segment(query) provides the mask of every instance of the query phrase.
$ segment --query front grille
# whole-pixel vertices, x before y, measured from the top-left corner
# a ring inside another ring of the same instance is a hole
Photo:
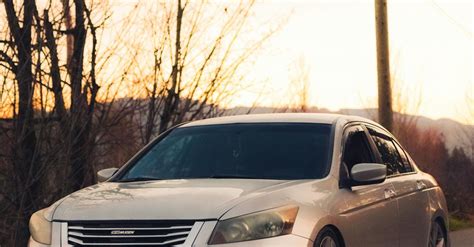
[[[103,221],[99,222],[68,222],[68,244],[75,246],[171,246],[180,245],[184,243],[194,224],[194,221]]]

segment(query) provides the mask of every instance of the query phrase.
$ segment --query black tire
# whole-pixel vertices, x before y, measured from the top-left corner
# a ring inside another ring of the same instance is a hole
[[[448,242],[445,228],[444,227],[439,221],[434,221],[432,224],[429,237],[429,241],[428,246],[431,247],[446,247],[448,246]]]
[[[314,247],[324,247],[328,246],[333,247],[344,247],[344,246],[336,231],[333,228],[329,227],[324,227],[318,234],[314,243]]]

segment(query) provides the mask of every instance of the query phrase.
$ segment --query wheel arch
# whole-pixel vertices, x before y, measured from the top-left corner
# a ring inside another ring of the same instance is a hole
[[[323,231],[323,230],[328,228],[333,230],[336,234],[338,238],[342,245],[342,247],[345,247],[345,241],[343,236],[341,232],[338,227],[332,224],[327,224],[320,228],[320,229],[317,233],[314,239],[314,244],[316,244],[316,240],[319,233]]]
[[[447,212],[446,212],[441,208],[437,208],[433,213],[431,218],[432,222],[440,221],[443,225],[444,229],[445,227],[446,232],[449,232],[449,217]]]
[[[447,214],[443,212],[443,211],[439,209],[433,214],[432,219],[432,224],[436,222],[440,224],[443,230],[447,240],[447,246],[450,247],[451,245],[451,241],[449,234],[449,220]]]

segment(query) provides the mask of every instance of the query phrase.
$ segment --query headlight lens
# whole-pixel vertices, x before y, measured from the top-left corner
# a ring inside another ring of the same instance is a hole
[[[31,217],[29,223],[29,228],[31,236],[34,240],[38,242],[46,245],[50,245],[51,243],[52,223],[45,218],[44,214],[46,209],[42,209],[34,213]]]
[[[210,240],[208,244],[219,244],[236,242],[266,238],[289,234],[291,233],[296,217],[298,211],[298,207],[286,207],[277,209],[259,212],[230,219],[219,221],[215,228]]]

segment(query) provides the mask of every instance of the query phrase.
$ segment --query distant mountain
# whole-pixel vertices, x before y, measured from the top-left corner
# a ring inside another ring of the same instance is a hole
[[[445,138],[447,148],[451,150],[456,147],[460,147],[464,148],[468,147],[471,143],[474,136],[474,125],[466,125],[451,119],[443,118],[435,120],[424,116],[403,114],[409,117],[415,117],[417,121],[417,125],[421,130],[425,130],[432,129],[436,130],[443,134]],[[377,114],[377,109],[342,109],[338,112],[345,114],[355,115],[373,119]],[[466,150],[468,153],[472,152],[472,150]]]
[[[472,141],[474,134],[474,125],[466,125],[451,119],[444,118],[435,120],[424,116],[403,114],[409,117],[415,117],[417,122],[417,126],[422,130],[435,129],[444,135],[447,147],[450,151],[456,147],[466,148],[465,149],[469,154],[473,151],[466,149]],[[371,109],[342,109],[338,111],[330,111],[326,109],[311,108],[307,111],[312,112],[335,113],[360,116],[365,118],[374,119],[377,114],[377,109],[369,108]],[[255,114],[285,112],[287,111],[284,109],[272,107],[257,107],[253,108],[245,107],[236,107],[227,110],[225,115],[235,115],[252,113]]]

